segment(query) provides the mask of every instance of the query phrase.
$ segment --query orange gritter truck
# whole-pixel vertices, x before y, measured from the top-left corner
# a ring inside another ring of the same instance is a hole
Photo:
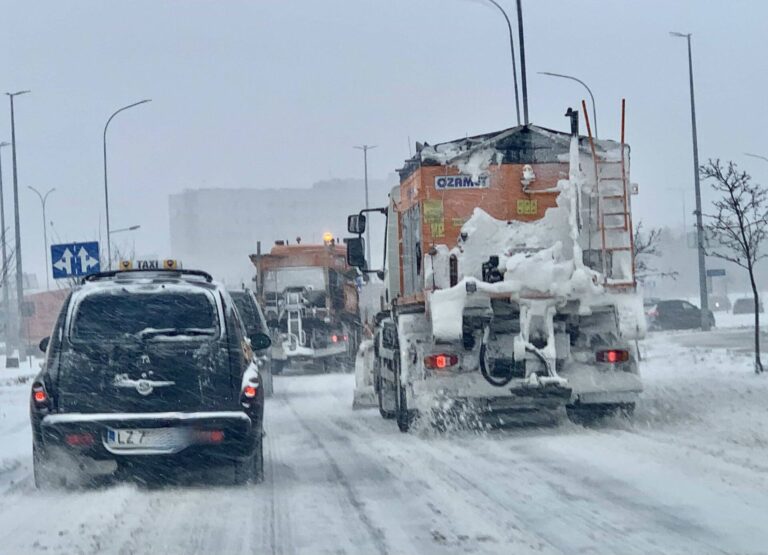
[[[353,362],[361,330],[357,307],[356,270],[346,264],[346,246],[337,244],[333,238],[328,238],[321,245],[292,244],[278,240],[269,254],[261,254],[259,244],[258,253],[249,257],[256,268],[256,293],[261,303],[273,337],[273,370],[277,373],[292,362],[308,362],[321,367],[326,371],[349,367]]]
[[[407,431],[418,418],[442,427],[454,423],[514,422],[555,418],[564,411],[578,422],[618,412],[631,413],[642,388],[635,340],[646,332],[641,299],[636,290],[630,198],[635,187],[629,180],[629,147],[624,140],[624,104],[622,100],[621,141],[597,140],[591,134],[584,110],[587,134],[579,135],[579,112],[569,109],[570,133],[526,125],[434,145],[417,143],[417,153],[399,170],[400,184],[392,189],[388,206],[359,212],[348,217],[348,263],[365,271],[377,271],[386,284],[372,340],[362,344],[367,366],[357,388],[370,384],[382,417],[396,419],[400,430]],[[371,211],[386,215],[385,267],[368,270],[363,237]]]

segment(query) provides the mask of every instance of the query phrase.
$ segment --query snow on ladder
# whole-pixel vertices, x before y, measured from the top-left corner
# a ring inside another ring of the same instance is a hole
[[[598,158],[596,151],[585,101],[582,103],[595,171],[598,216],[597,221],[601,239],[602,263],[602,271],[604,278],[604,285],[614,287],[636,286],[634,241],[630,201],[630,190],[627,181],[625,150],[625,99],[622,99],[621,118],[621,128],[620,161],[610,161]]]

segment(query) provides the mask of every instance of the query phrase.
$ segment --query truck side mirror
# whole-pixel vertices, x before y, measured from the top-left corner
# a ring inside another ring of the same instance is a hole
[[[365,232],[366,228],[366,216],[361,214],[354,214],[349,216],[348,215],[347,226],[348,232],[359,235]]]
[[[350,266],[360,268],[365,268],[366,265],[364,239],[362,237],[346,238],[346,254],[347,264]]]

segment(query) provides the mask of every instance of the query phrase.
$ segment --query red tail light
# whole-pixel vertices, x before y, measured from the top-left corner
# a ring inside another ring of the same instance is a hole
[[[596,354],[596,358],[597,362],[608,363],[618,363],[627,362],[629,359],[629,352],[626,350],[606,350],[604,351],[598,351]]]
[[[458,356],[453,354],[433,354],[425,357],[424,362],[425,367],[431,369],[444,369],[458,364]]]
[[[258,388],[255,386],[251,385],[247,385],[243,390],[243,396],[248,399],[252,399],[256,397],[258,392]]]
[[[50,399],[47,393],[43,384],[38,382],[33,385],[32,390],[32,397],[34,401],[37,406],[41,407],[45,406],[49,404]]]
[[[334,335],[331,336],[331,340],[333,343],[337,343],[339,340],[339,336],[338,336],[334,334]]]
[[[198,441],[205,443],[221,443],[224,439],[225,435],[223,430],[198,430],[196,434]]]
[[[83,433],[65,434],[65,441],[69,446],[78,447],[88,447],[94,445],[94,437],[91,433]]]

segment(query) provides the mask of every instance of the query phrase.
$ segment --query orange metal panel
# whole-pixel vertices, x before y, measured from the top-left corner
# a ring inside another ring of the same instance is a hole
[[[452,166],[421,166],[401,184],[401,195],[398,208],[401,212],[419,203],[422,209],[422,244],[427,247],[434,244],[446,244],[449,248],[455,246],[462,226],[469,218],[477,206],[493,217],[502,220],[533,221],[541,218],[547,208],[556,206],[557,192],[542,192],[556,186],[559,179],[568,178],[568,163],[531,164],[536,178],[525,191],[522,182],[524,165],[514,164],[491,165],[489,169],[490,179],[488,188],[478,188],[438,190],[435,185],[435,179],[441,176],[460,175],[460,171]]]

